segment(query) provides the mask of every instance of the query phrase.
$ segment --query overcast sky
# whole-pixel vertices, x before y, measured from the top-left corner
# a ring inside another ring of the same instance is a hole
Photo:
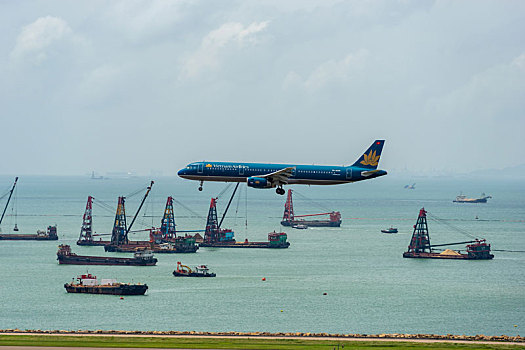
[[[1,151],[0,174],[84,174],[89,172],[132,171],[143,175],[158,170],[169,176],[191,161],[209,160],[320,164],[351,164],[377,138],[387,139],[379,167],[393,171],[462,172],[488,168],[502,168],[525,163],[525,1],[326,1],[241,0],[237,1],[20,1],[0,0],[0,145]]]

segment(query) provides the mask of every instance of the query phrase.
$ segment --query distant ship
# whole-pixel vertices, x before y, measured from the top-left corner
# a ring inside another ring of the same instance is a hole
[[[455,200],[453,200],[453,202],[460,203],[487,203],[487,199],[493,198],[490,196],[486,196],[485,193],[482,193],[480,197],[481,198],[467,198],[465,195],[461,194],[457,196]]]
[[[393,227],[391,227],[387,229],[382,229],[381,232],[384,233],[398,233],[398,229]]]
[[[403,187],[406,189],[415,189],[415,187],[416,183],[411,184],[413,185],[408,185],[408,184]]]

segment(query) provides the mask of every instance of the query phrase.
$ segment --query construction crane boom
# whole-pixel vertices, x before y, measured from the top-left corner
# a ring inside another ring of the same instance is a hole
[[[154,183],[154,181],[151,181],[150,186],[147,187],[147,190],[134,217],[133,218],[132,222],[131,222],[126,231],[126,238],[130,231],[141,209],[145,201],[149,194]]]
[[[305,217],[314,216],[329,215],[333,213],[333,212],[331,213],[326,213],[312,214],[298,215],[294,215],[294,217]]]
[[[224,220],[231,203],[239,186],[240,183],[237,183],[231,197],[221,219],[218,226],[220,228],[223,221]]]
[[[7,202],[2,214],[1,218],[0,219],[0,224],[1,224],[4,217],[5,213],[7,209],[12,195],[14,190],[17,183],[18,177],[15,177],[15,180],[12,188],[11,188]]]
[[[476,241],[465,241],[463,242],[450,243],[442,244],[430,245],[430,247],[436,247],[443,246],[456,245],[463,244],[476,243]]]

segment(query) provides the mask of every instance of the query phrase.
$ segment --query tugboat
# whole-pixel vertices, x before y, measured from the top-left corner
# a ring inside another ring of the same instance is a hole
[[[394,233],[398,233],[398,229],[393,227],[391,227],[387,229],[382,229],[381,232],[384,233],[392,234]]]
[[[71,247],[68,245],[59,245],[59,249],[57,253],[57,259],[60,264],[89,265],[112,265],[135,266],[154,266],[158,262],[157,258],[154,258],[152,250],[139,250],[135,252],[133,258],[108,257],[100,256],[82,256],[71,252]]]
[[[185,265],[181,264],[181,262],[177,262],[177,266],[176,270],[173,271],[173,275],[176,277],[216,277],[216,273],[210,273],[209,270],[206,265],[202,265],[194,267],[194,271],[189,267]]]
[[[465,195],[461,194],[457,196],[455,200],[453,200],[453,202],[458,203],[487,203],[487,199],[491,199],[493,197],[489,196],[486,196],[483,192],[479,198],[467,198]]]
[[[144,295],[148,287],[146,284],[130,284],[120,283],[113,279],[103,279],[99,282],[96,277],[88,273],[88,274],[77,276],[77,280],[76,284],[74,280],[70,283],[64,284],[64,287],[68,293],[80,293],[99,294],[122,295]]]

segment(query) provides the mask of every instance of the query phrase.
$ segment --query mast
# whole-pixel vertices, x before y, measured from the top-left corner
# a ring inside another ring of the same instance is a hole
[[[284,212],[283,217],[283,221],[291,222],[294,221],[294,214],[292,196],[292,190],[288,188],[287,200],[286,200]]]
[[[167,239],[176,238],[176,226],[174,216],[173,203],[173,199],[171,195],[167,199],[164,215],[161,221],[161,226],[160,230],[162,239]]]
[[[85,212],[83,216],[83,222],[81,228],[79,240],[79,242],[91,242],[93,241],[92,232],[92,207],[93,199],[95,199],[91,196],[88,196]]]
[[[10,191],[10,193],[6,204],[1,217],[0,218],[0,224],[1,224],[8,206],[12,195],[14,190],[17,183],[18,177],[15,177],[15,180],[13,185]]]
[[[408,248],[408,252],[414,253],[431,252],[431,249],[427,223],[426,212],[423,207],[420,211],[413,233],[410,244]]]

